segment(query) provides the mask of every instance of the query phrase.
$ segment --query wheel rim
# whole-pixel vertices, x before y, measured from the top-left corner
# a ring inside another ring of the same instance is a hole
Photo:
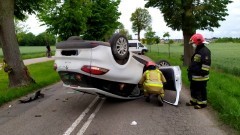
[[[123,55],[127,53],[127,40],[124,38],[122,37],[117,40],[116,47],[118,54]]]
[[[159,66],[171,66],[166,62],[163,61],[159,63]]]

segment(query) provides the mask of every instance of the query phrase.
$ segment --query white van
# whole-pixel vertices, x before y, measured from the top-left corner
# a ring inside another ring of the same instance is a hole
[[[128,40],[129,46],[129,51],[139,54],[143,54],[148,51],[148,48],[145,46],[141,44],[142,43],[137,40]]]

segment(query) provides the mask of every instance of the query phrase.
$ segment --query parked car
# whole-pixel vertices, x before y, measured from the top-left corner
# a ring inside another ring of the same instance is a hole
[[[115,98],[122,99],[135,99],[143,96],[143,94],[138,87],[138,83],[144,71],[144,66],[150,59],[143,55],[139,55],[129,51],[128,41],[126,37],[122,35],[118,34],[114,34],[111,39],[107,42],[97,41],[91,41],[83,40],[78,37],[74,36],[65,41],[60,42],[56,44],[55,62],[54,66],[56,70],[59,74],[64,86],[81,92]],[[177,66],[169,66],[171,65],[160,66],[162,61],[157,62],[160,69],[163,73],[167,80],[167,84],[164,85],[165,89],[173,90],[177,92],[177,94],[175,102],[170,104],[178,105],[178,103],[181,87],[181,69]]]
[[[136,40],[128,40],[129,47],[129,51],[139,54],[145,54],[148,50],[148,48],[146,46],[142,45],[140,41]]]

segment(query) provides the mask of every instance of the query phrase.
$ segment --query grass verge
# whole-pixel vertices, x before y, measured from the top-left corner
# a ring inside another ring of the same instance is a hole
[[[208,101],[210,104],[218,113],[219,118],[225,123],[229,125],[235,129],[240,133],[240,90],[239,92],[240,84],[240,77],[235,76],[229,73],[225,73],[218,70],[211,70],[210,73],[210,79],[208,83],[207,90],[208,88]],[[172,65],[179,65],[182,71],[182,76],[183,84],[189,88],[189,82],[187,76],[187,67],[183,67],[178,55],[176,55],[172,54],[170,58],[167,56],[163,54],[159,54],[156,52],[150,52],[146,54],[146,55],[153,59],[155,61],[162,59],[168,60],[171,64]]]
[[[31,75],[36,82],[36,84],[33,84],[29,86],[18,88],[8,88],[8,78],[6,73],[2,70],[0,70],[0,106],[10,101],[18,98],[39,89],[55,83],[59,81],[60,79],[57,73],[53,69],[53,61],[49,61],[51,62],[47,62],[39,63],[27,66]]]

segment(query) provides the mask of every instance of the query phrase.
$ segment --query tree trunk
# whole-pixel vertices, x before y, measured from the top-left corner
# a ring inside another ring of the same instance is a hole
[[[192,7],[193,0],[187,0],[189,1],[181,0],[184,11],[182,15],[182,27],[184,42],[184,56],[183,65],[185,66],[189,66],[191,62],[191,57],[193,54],[193,49],[192,45],[189,45],[189,41],[192,35],[195,34],[196,30],[194,27],[194,23],[190,20],[194,20],[194,16],[191,7],[192,9],[191,5]]]
[[[140,41],[140,30],[138,30],[138,41]]]
[[[21,58],[18,44],[17,39],[15,32],[14,19],[14,0],[0,0],[0,39],[2,46],[2,48],[4,59],[7,65],[8,70],[9,86],[10,87],[16,87],[25,86],[35,82],[30,76],[27,68],[24,64]]]
[[[185,66],[189,66],[191,62],[191,58],[193,54],[193,49],[192,45],[189,45],[189,41],[191,37],[193,34],[191,33],[189,33],[185,31],[183,31],[184,45],[184,56],[183,65]]]

